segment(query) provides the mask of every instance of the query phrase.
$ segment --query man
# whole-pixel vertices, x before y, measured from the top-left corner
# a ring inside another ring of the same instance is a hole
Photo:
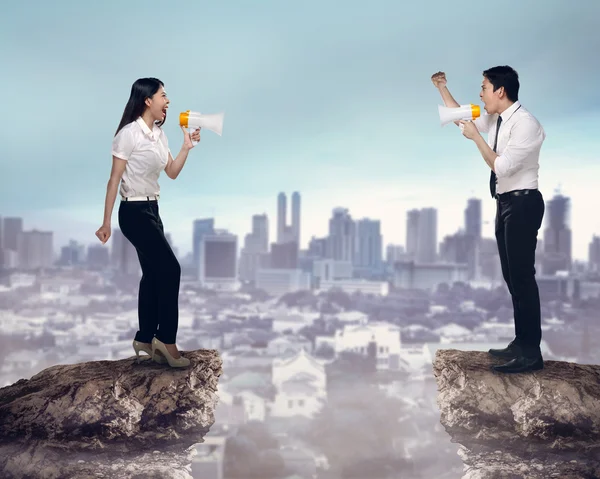
[[[508,360],[505,364],[493,367],[496,372],[515,373],[544,369],[540,346],[541,338],[541,317],[539,293],[535,277],[535,253],[538,231],[541,226],[545,208],[544,200],[538,186],[539,154],[545,135],[543,128],[534,116],[521,105],[518,99],[519,81],[517,72],[509,66],[497,66],[484,71],[480,98],[488,115],[484,115],[473,121],[454,122],[461,127],[464,137],[473,140],[490,170],[490,194],[496,201],[496,215],[495,232],[503,276],[512,298],[514,312],[515,338],[505,349],[489,349],[490,355]],[[439,72],[431,77],[447,107],[459,107],[447,88],[445,73]],[[488,133],[488,142],[484,140],[479,132]]]

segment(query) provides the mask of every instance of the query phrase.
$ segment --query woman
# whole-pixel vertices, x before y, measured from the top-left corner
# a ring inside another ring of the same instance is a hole
[[[119,225],[123,234],[136,248],[142,271],[139,292],[138,306],[139,328],[133,342],[133,347],[139,361],[142,350],[159,363],[167,363],[172,367],[187,367],[190,360],[180,355],[175,343],[178,324],[178,302],[181,268],[165,236],[158,205],[160,189],[157,181],[162,169],[171,180],[177,178],[185,163],[189,152],[194,146],[192,141],[200,141],[200,129],[190,134],[182,127],[184,138],[182,149],[174,160],[171,154],[163,127],[169,102],[162,81],[155,78],[143,78],[135,81],[112,144],[112,168],[107,187],[103,224],[95,234],[105,244],[111,234],[111,218],[118,188],[121,198],[118,214]]]

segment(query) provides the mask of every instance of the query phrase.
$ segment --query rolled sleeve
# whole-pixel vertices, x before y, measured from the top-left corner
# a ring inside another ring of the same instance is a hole
[[[128,160],[134,148],[135,144],[134,138],[132,133],[129,128],[122,128],[118,133],[113,140],[112,145],[112,155],[116,157],[124,160]]]
[[[534,121],[528,119],[524,119],[515,124],[512,129],[508,142],[501,155],[497,157],[494,163],[494,169],[497,177],[499,178],[512,176],[522,168],[527,158],[534,153],[541,145],[544,139],[544,133],[539,124]]]

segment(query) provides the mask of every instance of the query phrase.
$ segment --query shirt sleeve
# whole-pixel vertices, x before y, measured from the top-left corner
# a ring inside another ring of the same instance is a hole
[[[526,159],[540,147],[545,138],[545,134],[540,124],[530,119],[523,119],[513,125],[507,145],[503,150],[502,154],[497,157],[494,164],[494,169],[498,178],[512,176],[522,168]]]
[[[122,128],[114,138],[112,144],[112,155],[116,157],[124,160],[128,160],[135,146],[134,138],[132,132],[129,128]]]
[[[474,122],[478,129],[482,133],[488,133],[493,123],[496,121],[497,117],[494,115],[484,115],[475,119]]]

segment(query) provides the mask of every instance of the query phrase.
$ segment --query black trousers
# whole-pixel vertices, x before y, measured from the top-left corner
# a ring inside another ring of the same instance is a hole
[[[136,248],[142,271],[142,276],[139,287],[138,308],[139,328],[134,339],[148,344],[154,337],[167,344],[175,344],[178,325],[178,302],[181,272],[181,267],[165,236],[157,200],[151,201],[121,201],[118,213],[119,225],[123,234]]]
[[[495,232],[503,276],[512,298],[514,312],[515,334],[515,343],[521,347],[526,356],[535,356],[541,354],[540,348],[541,336],[541,313],[539,292],[535,277],[535,253],[537,242],[537,234],[544,216],[545,206],[542,194],[537,190],[529,190],[528,194],[522,194],[516,195],[509,193],[498,195]]]

